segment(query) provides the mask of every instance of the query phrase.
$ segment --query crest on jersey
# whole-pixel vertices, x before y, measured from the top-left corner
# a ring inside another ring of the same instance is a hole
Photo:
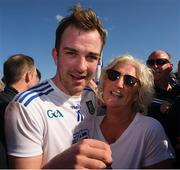
[[[86,102],[87,107],[90,114],[93,115],[95,112],[95,108],[91,100],[90,100]]]

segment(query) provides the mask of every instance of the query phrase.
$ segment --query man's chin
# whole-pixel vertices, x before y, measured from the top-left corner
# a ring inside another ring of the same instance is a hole
[[[76,87],[72,89],[71,90],[71,95],[79,96],[82,92],[84,88],[84,86],[80,86],[82,87]]]

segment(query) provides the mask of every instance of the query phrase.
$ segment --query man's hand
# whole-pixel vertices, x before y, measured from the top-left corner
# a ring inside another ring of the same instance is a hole
[[[171,107],[171,104],[167,101],[163,101],[162,106],[161,104],[160,111],[163,113],[167,113],[168,112],[170,107]]]
[[[57,168],[62,169],[60,168],[67,169],[79,169],[83,168],[88,169],[101,169],[106,168],[106,166],[112,163],[112,159],[111,155],[112,153],[109,145],[101,141],[100,141],[93,139],[83,139],[85,140],[81,140],[80,142],[73,145],[68,149],[62,153],[53,158],[49,163],[44,166],[44,168],[50,169],[53,168]]]

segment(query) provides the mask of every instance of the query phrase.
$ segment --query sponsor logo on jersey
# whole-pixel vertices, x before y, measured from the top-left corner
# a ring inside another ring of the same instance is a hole
[[[58,110],[53,110],[49,109],[48,111],[47,109],[47,114],[49,118],[57,118],[64,117],[62,113]]]
[[[73,144],[78,142],[79,140],[84,139],[85,139],[89,138],[89,130],[88,129],[84,129],[82,130],[81,130],[78,132],[74,134],[73,135]]]

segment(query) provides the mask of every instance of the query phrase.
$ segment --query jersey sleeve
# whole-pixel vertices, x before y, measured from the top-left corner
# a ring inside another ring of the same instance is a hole
[[[5,131],[7,147],[8,155],[11,155],[17,157],[28,157],[40,155],[42,154],[42,147],[43,129],[43,124],[38,116],[37,111],[35,108],[25,107],[24,105],[14,101],[13,101],[11,102],[10,102],[6,110],[5,115]],[[37,121],[38,119],[39,123]]]
[[[154,121],[153,123],[147,131],[146,134],[144,154],[142,162],[142,166],[145,167],[155,164],[164,160],[170,159],[174,159],[175,158],[174,153],[174,151],[167,137],[163,128],[159,122],[155,120]]]

